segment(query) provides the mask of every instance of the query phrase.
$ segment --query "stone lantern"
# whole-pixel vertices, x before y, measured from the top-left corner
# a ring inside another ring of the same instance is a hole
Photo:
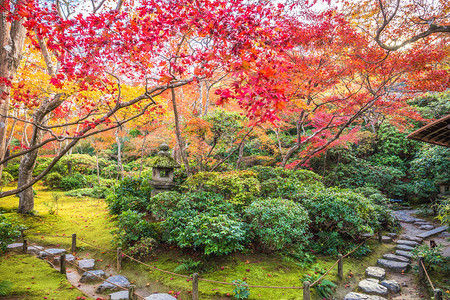
[[[151,161],[150,165],[153,169],[152,175],[152,179],[149,183],[155,188],[152,192],[152,196],[153,196],[161,192],[170,190],[176,185],[174,181],[174,168],[179,168],[180,166],[170,155],[169,148],[168,144],[162,143],[159,147],[159,151],[156,157]]]

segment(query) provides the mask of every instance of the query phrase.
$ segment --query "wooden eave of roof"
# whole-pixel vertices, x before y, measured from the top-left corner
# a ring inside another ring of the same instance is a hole
[[[407,138],[428,143],[434,144],[446,147],[450,147],[450,114],[446,116],[428,124],[417,130],[408,135]]]

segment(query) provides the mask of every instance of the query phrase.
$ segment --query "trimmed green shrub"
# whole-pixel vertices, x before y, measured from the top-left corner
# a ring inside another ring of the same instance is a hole
[[[53,172],[51,173],[50,173],[44,177],[43,182],[44,186],[46,186],[52,189],[55,189],[60,187],[61,185],[61,181],[63,177],[57,172]]]
[[[127,211],[129,209],[134,210],[140,212],[147,212],[147,208],[151,194],[152,188],[144,179],[140,178],[135,178],[127,177],[120,181],[119,185],[115,188],[115,192],[107,197],[106,201],[111,214],[116,215],[120,215],[123,211]]]
[[[300,244],[305,243],[310,237],[308,230],[309,221],[308,214],[301,205],[290,200],[280,199],[265,199],[252,202],[247,208],[245,212],[246,219],[250,225],[250,228],[255,237],[256,241],[261,245],[263,249],[267,251],[280,250],[294,244]]]
[[[176,207],[179,202],[186,197],[182,194],[174,191],[168,191],[166,192],[162,192],[150,198],[148,208],[156,218],[160,220],[166,218]]]
[[[128,210],[121,213],[118,217],[117,226],[118,228],[112,231],[114,236],[113,240],[116,245],[127,248],[134,246],[141,240],[145,238],[153,238],[158,235],[153,225],[145,219],[145,214],[130,210]]]
[[[83,188],[70,191],[64,193],[65,196],[76,197],[78,198],[87,197],[102,199],[106,198],[108,193],[108,189],[106,187],[102,186],[96,186],[93,188]]]
[[[14,181],[14,179],[12,175],[5,171],[3,171],[1,175],[1,186],[5,186],[9,184],[10,182]]]
[[[86,186],[86,181],[83,175],[78,173],[77,174],[66,176],[61,179],[60,183],[60,187],[64,190],[73,190],[83,188]]]
[[[26,228],[23,226],[18,224],[13,220],[7,217],[0,213],[0,252],[4,251],[7,249],[7,245],[15,241],[15,239],[19,237],[20,235],[20,230]]]

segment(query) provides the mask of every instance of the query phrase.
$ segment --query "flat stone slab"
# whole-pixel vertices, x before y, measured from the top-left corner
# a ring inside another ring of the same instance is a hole
[[[128,300],[129,298],[128,299],[129,292],[127,291],[118,291],[120,292],[116,292],[109,295],[109,299],[112,300]]]
[[[383,280],[385,279],[385,269],[378,267],[368,267],[365,272],[366,276],[376,278],[374,279]]]
[[[405,240],[399,240],[395,243],[405,245],[412,247],[415,247],[420,245],[419,243],[415,241]]]
[[[388,290],[386,287],[379,284],[379,280],[371,278],[366,279],[359,282],[358,287],[361,290],[365,293],[370,294],[374,294],[383,296],[387,296],[388,294]]]
[[[401,290],[400,285],[394,280],[385,280],[381,282],[381,285],[387,288],[389,292],[394,293],[399,293]]]
[[[396,247],[396,249],[401,250],[407,251],[411,251],[414,250],[414,247],[409,246],[400,244],[397,244]]]
[[[386,298],[374,295],[368,295],[359,293],[351,292],[345,296],[343,300],[387,300]]]
[[[383,259],[395,261],[398,261],[408,263],[410,262],[410,259],[406,257],[389,253],[390,254],[385,254],[383,255]],[[380,280],[382,280],[381,278]]]
[[[11,243],[13,244],[8,244],[7,246],[7,250],[16,251],[22,251],[23,249],[23,243]]]
[[[75,260],[75,256],[71,254],[67,254],[65,260],[69,262],[74,262]],[[60,256],[57,257],[56,258],[55,256],[54,261],[59,263],[60,257]]]
[[[393,241],[391,237],[387,236],[382,236],[382,242],[385,243],[393,243]]]
[[[390,270],[397,273],[407,272],[410,266],[409,263],[405,263],[397,261],[393,261],[384,259],[378,259],[377,262],[377,264]]]
[[[168,294],[164,293],[156,293],[158,294],[153,294],[145,298],[144,300],[172,300],[176,299],[176,298]]]
[[[401,256],[403,256],[407,258],[412,259],[413,257],[412,253],[407,251],[400,250],[396,250],[395,254]]]
[[[52,249],[47,249],[44,251],[39,252],[39,255],[37,255],[41,258],[43,258],[51,256],[60,256],[61,254],[65,254],[67,251],[64,249],[50,248]]]
[[[27,249],[27,253],[32,254],[37,254],[43,250],[44,250],[44,247],[40,246],[28,246]]]
[[[434,229],[417,235],[417,237],[422,238],[424,238],[423,239],[436,234],[444,231],[447,230],[448,226],[445,225]]]
[[[119,290],[119,287],[115,286],[117,285],[125,288],[129,288],[130,287],[130,283],[126,277],[121,275],[117,275],[106,278],[108,279],[106,280],[110,282],[104,282],[97,287],[96,292],[99,293],[103,293],[106,291],[114,291]],[[108,283],[111,282],[115,284]]]
[[[387,233],[387,236],[392,237],[390,238],[394,238],[397,237],[397,233]]]
[[[419,229],[424,230],[431,230],[435,228],[433,225],[421,225],[419,228]]]
[[[82,273],[85,271],[83,270],[93,270],[95,266],[95,259],[83,259],[78,261],[79,272]]]
[[[81,283],[94,282],[98,281],[102,281],[102,279],[106,279],[107,275],[106,274],[103,270],[92,270],[88,272],[84,272],[81,276],[81,277],[79,281]],[[127,293],[127,298],[128,296],[128,291]],[[100,277],[102,278],[97,278]]]
[[[407,240],[414,241],[420,243],[422,243],[423,240],[424,239],[419,237],[407,235],[402,235],[399,237],[403,240]]]

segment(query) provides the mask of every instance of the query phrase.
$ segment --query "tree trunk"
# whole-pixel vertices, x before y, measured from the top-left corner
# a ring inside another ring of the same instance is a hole
[[[236,165],[236,170],[239,170],[240,168],[243,157],[245,142],[245,140],[243,140],[240,145],[239,148],[239,152],[238,159]]]
[[[142,146],[141,149],[141,158],[139,174],[139,178],[141,178],[141,175],[143,167],[143,160],[145,145],[146,140],[147,136],[147,132],[145,132],[145,133]]]
[[[174,114],[176,133],[177,141],[179,146],[180,152],[183,162],[185,166],[186,173],[188,177],[191,176],[191,173],[187,157],[186,155],[185,146],[181,133],[178,111],[177,109],[175,92],[174,88],[171,88],[172,97],[172,101]]]
[[[118,133],[119,133],[119,129],[118,128],[115,132],[115,135],[117,146],[118,151],[117,154],[118,172],[122,181],[124,178],[124,172],[121,155],[122,154],[121,147],[121,142]]]
[[[297,140],[295,144],[290,148],[289,149],[283,157],[281,164],[282,167],[284,168],[286,165],[288,161],[296,151],[300,148],[301,142],[301,127],[303,123],[304,111],[302,111],[302,113],[300,115],[296,125],[296,130]]]

